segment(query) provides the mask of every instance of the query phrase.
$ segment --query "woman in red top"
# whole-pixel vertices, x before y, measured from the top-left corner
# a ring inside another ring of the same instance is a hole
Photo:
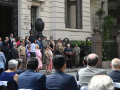
[[[18,37],[17,42],[17,47],[19,47],[21,43],[19,42],[21,41],[20,37]]]

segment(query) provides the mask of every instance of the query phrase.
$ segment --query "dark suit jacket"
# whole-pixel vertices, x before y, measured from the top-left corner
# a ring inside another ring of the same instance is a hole
[[[20,74],[24,72],[24,70],[22,69],[18,69],[14,72],[19,75]]]
[[[47,78],[46,82],[46,86],[48,90],[79,90],[76,82],[74,77],[70,75],[66,74],[65,73],[60,71],[56,71],[56,72]]]
[[[119,82],[120,84],[120,70],[113,70],[112,72],[108,74],[112,79],[114,82]]]
[[[18,76],[18,88],[21,89],[27,89],[40,90],[46,90],[46,76],[42,74],[38,73],[33,70],[28,70],[22,73]]]
[[[10,58],[15,59],[19,58],[18,53],[18,51],[13,47],[11,51],[11,53],[12,57]]]
[[[35,36],[29,36],[29,41],[32,43],[34,43],[35,38],[33,37]]]

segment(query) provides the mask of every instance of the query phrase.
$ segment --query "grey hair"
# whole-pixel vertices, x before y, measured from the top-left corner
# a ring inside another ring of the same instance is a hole
[[[113,68],[118,69],[120,66],[120,60],[118,58],[114,58],[116,59],[113,59],[111,63]]]
[[[104,75],[96,75],[95,77],[94,75],[90,81],[89,85],[88,86],[88,90],[114,90],[114,87],[112,79],[108,76]]]
[[[8,64],[8,69],[13,70],[18,66],[18,61],[17,61],[13,59],[9,61]]]

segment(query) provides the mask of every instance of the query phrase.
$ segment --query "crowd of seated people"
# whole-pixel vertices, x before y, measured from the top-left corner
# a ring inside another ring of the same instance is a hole
[[[40,90],[84,90],[83,88],[87,88],[86,90],[114,90],[114,84],[115,82],[119,83],[119,74],[120,60],[117,58],[113,59],[111,63],[112,68],[113,70],[110,74],[106,75],[106,71],[103,69],[101,69],[97,68],[98,62],[99,62],[99,58],[96,54],[92,53],[87,56],[87,67],[85,67],[81,68],[78,72],[78,77],[80,84],[81,89],[79,87],[77,84],[77,82],[73,76],[64,73],[64,72],[66,68],[66,61],[63,55],[55,55],[54,60],[53,58],[53,63],[55,70],[56,71],[52,74],[48,76],[45,75],[41,73],[37,72],[39,63],[37,58],[35,57],[30,57],[27,61],[27,70],[25,71],[20,68],[22,68],[21,59],[13,59],[8,62],[8,70],[2,72],[0,76],[0,81],[6,81],[11,82],[14,86],[14,90],[21,89],[25,89]],[[119,90],[118,88],[117,90]],[[86,60],[86,57],[85,58]]]

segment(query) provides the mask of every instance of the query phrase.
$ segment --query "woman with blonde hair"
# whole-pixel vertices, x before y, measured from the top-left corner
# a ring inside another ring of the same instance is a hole
[[[55,46],[55,42],[53,40],[53,36],[50,36],[49,47],[52,52],[54,52]]]
[[[36,55],[36,59],[37,58],[39,63],[38,66],[38,70],[42,69],[42,53],[40,52],[39,45],[37,44],[35,45],[36,49],[35,51]]]
[[[47,46],[45,51],[46,61],[46,73],[49,73],[50,71],[50,65],[52,58],[53,55],[51,49],[50,51],[49,46]]]

